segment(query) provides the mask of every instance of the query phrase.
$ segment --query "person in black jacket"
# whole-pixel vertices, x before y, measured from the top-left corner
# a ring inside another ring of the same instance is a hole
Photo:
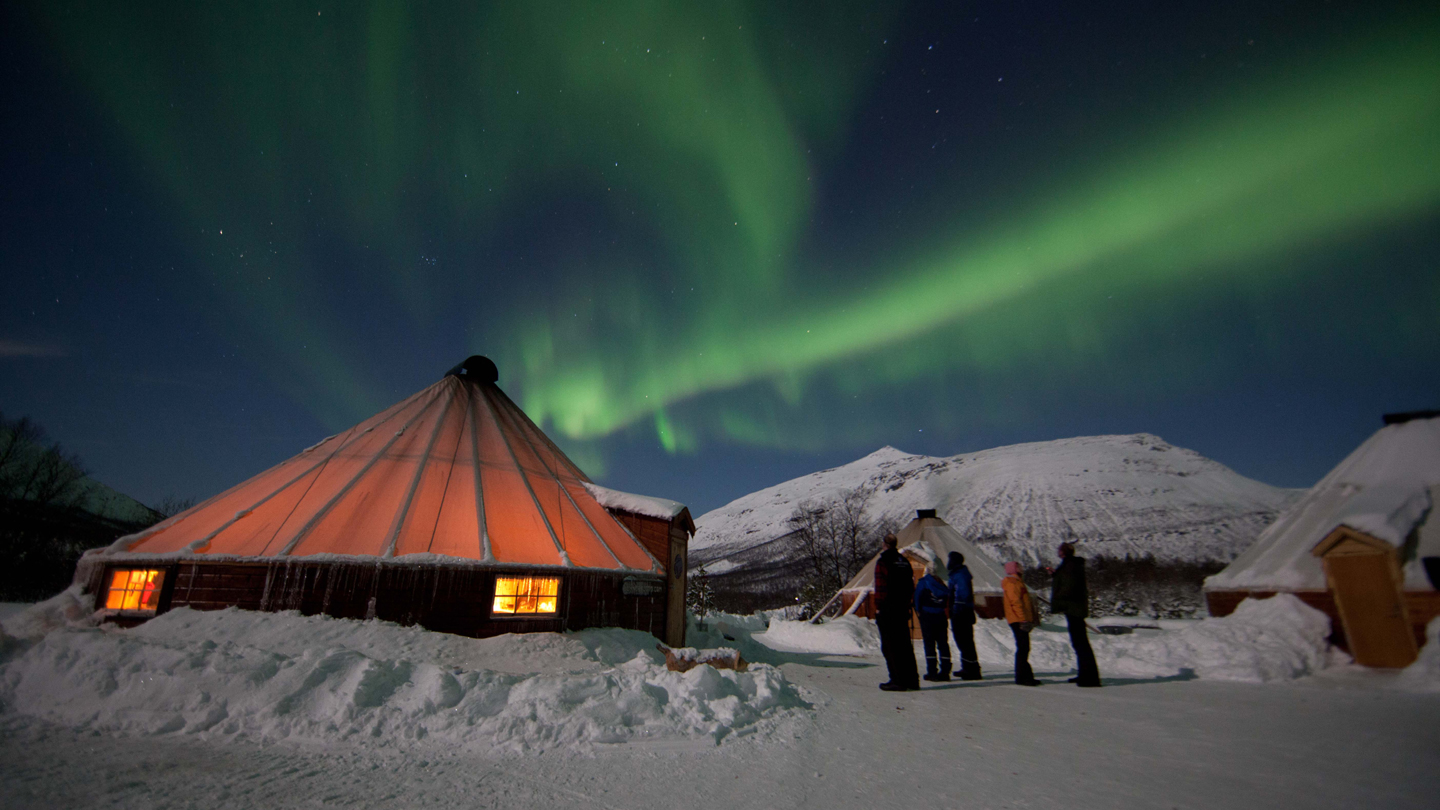
[[[909,629],[914,587],[913,573],[909,561],[897,551],[898,540],[894,534],[887,534],[884,540],[884,548],[876,562],[874,574],[874,596],[876,608],[876,620],[879,632],[882,652],[887,664],[890,679],[879,688],[886,691],[910,691],[919,689],[919,676]]]
[[[1082,687],[1100,687],[1101,683],[1095,658],[1087,636],[1085,619],[1088,615],[1088,591],[1085,580],[1084,559],[1074,555],[1074,545],[1063,542],[1057,550],[1062,562],[1053,573],[1051,600],[1051,613],[1066,615],[1071,643],[1077,657],[1078,676],[1070,680]]]

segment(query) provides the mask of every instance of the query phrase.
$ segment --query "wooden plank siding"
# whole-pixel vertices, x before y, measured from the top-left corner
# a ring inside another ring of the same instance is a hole
[[[661,564],[662,568],[668,572],[671,565],[670,542],[672,522],[659,518],[614,510],[609,511]]]
[[[687,584],[688,540],[693,526],[686,511],[670,520],[612,509],[610,513],[659,561],[666,576],[666,593],[661,595],[668,600],[668,615],[663,639],[672,647],[684,646],[685,632],[685,596]]]
[[[662,583],[661,576],[548,569],[497,569],[474,566],[410,565],[382,562],[307,561],[300,559],[268,561],[144,560],[84,560],[76,575],[88,591],[101,598],[113,569],[141,567],[165,569],[167,583],[162,592],[159,613],[179,606],[208,611],[230,607],[270,612],[294,610],[302,614],[354,619],[372,618],[467,636],[485,637],[509,633],[575,630],[591,627],[616,627],[641,630],[663,638],[667,625],[665,592],[647,596],[625,596],[622,583],[628,576]],[[559,612],[553,617],[515,618],[491,615],[496,575],[560,576]],[[117,616],[118,624],[137,624],[134,616]]]

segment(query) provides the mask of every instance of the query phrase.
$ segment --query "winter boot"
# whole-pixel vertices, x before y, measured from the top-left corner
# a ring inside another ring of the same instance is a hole
[[[879,685],[879,688],[883,691],[891,692],[914,691],[919,690],[919,683],[911,684],[902,684],[892,681],[888,681]]]
[[[961,679],[967,681],[975,681],[982,680],[981,670],[978,663],[966,663],[961,669],[958,674]]]

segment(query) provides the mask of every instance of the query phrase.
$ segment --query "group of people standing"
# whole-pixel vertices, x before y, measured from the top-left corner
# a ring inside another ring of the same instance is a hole
[[[898,538],[888,534],[874,572],[874,595],[881,646],[889,671],[889,680],[879,686],[886,691],[918,691],[921,681],[910,636],[909,621],[912,609],[920,626],[926,658],[926,681],[951,681],[952,663],[948,635],[953,635],[961,664],[957,674],[963,680],[982,679],[973,633],[976,617],[972,575],[959,552],[951,552],[947,560],[948,581],[940,579],[941,567],[936,559],[929,563],[925,574],[916,584],[909,560],[898,552]],[[1079,674],[1069,680],[1082,687],[1101,687],[1098,669],[1087,635],[1088,598],[1083,558],[1075,556],[1072,543],[1059,546],[1060,564],[1054,571],[1050,605],[1052,613],[1065,614]],[[1039,686],[1028,661],[1030,631],[1039,624],[1038,613],[1017,562],[1007,562],[1003,583],[1005,616],[1015,638],[1015,684]]]

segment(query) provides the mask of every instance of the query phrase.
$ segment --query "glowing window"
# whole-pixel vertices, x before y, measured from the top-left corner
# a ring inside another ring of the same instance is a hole
[[[164,577],[164,571],[155,569],[121,569],[112,571],[112,577],[105,605],[109,609],[155,612],[158,608],[159,599]]]
[[[515,577],[501,576],[496,578],[493,613],[506,615],[525,614],[555,614],[557,610],[559,585],[560,581],[558,577]]]

